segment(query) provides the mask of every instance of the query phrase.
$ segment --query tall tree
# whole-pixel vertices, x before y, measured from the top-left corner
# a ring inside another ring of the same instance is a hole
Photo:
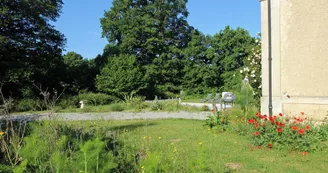
[[[213,91],[218,91],[221,84],[220,77],[219,69],[217,64],[215,63],[216,55],[212,46],[211,45],[212,37],[203,35],[200,31],[194,30],[192,33],[192,38],[184,52],[185,52],[185,65],[184,69],[185,73],[183,81],[183,87],[187,92],[189,94],[196,94],[194,93],[202,94]]]
[[[66,82],[65,83],[69,85],[68,90],[71,94],[75,94],[80,90],[87,90],[91,91],[95,89],[95,83],[96,73],[97,75],[98,71],[96,68],[95,59],[91,60],[85,59],[79,54],[74,52],[68,52],[64,57],[64,61],[66,68],[66,73],[65,78],[62,79]]]
[[[97,88],[99,91],[107,93],[116,96],[123,99],[125,95],[136,94],[140,94],[140,90],[141,90],[147,87],[146,77],[145,77],[141,67],[136,62],[136,57],[133,55],[126,55],[122,54],[119,56],[115,56],[110,59],[108,64],[102,69],[100,75],[98,75],[96,79],[97,81]]]
[[[218,58],[215,61],[219,67],[220,76],[223,82],[223,90],[227,91],[230,90],[240,90],[240,88],[242,77],[238,74],[241,67],[244,67],[245,60],[250,54],[252,48],[256,45],[254,37],[251,37],[248,31],[242,28],[232,29],[228,26],[225,29],[214,35],[212,45]]]
[[[188,15],[186,7],[187,0],[182,0],[178,1],[174,0],[114,0],[112,8],[106,12],[104,16],[101,20],[101,24],[103,29],[103,36],[106,37],[111,44],[117,46],[122,53],[136,56],[136,63],[142,66],[146,70],[144,75],[148,77],[149,81],[146,81],[149,87],[143,91],[145,95],[155,95],[171,96],[175,93],[178,93],[181,87],[183,72],[183,50],[187,45],[190,39],[190,33],[193,28],[189,26],[186,19]]]
[[[59,74],[54,71],[62,61],[61,53],[65,43],[65,39],[63,35],[52,26],[49,22],[54,21],[58,18],[63,4],[62,0],[50,0],[46,1],[42,0],[0,0],[0,75],[1,81],[3,81],[11,84],[11,89],[23,86],[32,81],[53,85],[57,75]]]

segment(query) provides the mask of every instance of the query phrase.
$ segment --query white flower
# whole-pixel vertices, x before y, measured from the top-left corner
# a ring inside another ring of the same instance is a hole
[[[255,41],[257,44],[259,40],[256,39]]]
[[[256,80],[253,81],[256,82]]]
[[[260,84],[258,88],[262,88],[262,86]]]
[[[235,77],[235,74],[232,76]]]
[[[240,73],[243,73],[243,70],[240,70]]]
[[[250,61],[250,58],[248,58],[248,61]]]
[[[254,70],[250,73],[254,74],[255,72],[255,70]]]
[[[253,91],[253,95],[256,95],[256,92]]]

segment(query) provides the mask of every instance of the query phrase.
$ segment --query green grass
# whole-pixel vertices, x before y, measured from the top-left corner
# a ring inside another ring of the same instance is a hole
[[[249,145],[249,137],[237,135],[233,132],[227,132],[221,133],[217,131],[210,130],[203,126],[204,122],[195,120],[176,120],[168,119],[166,120],[141,120],[119,121],[106,121],[86,122],[82,123],[78,122],[70,122],[74,126],[79,127],[83,126],[87,130],[91,130],[94,128],[108,128],[117,132],[117,139],[123,143],[125,155],[131,155],[131,148],[134,149],[132,153],[141,153],[142,156],[138,166],[141,173],[143,168],[146,172],[227,172],[233,171],[226,165],[240,165],[241,167],[237,172],[328,172],[327,163],[328,163],[327,150],[322,152],[310,153],[305,157],[300,153],[290,152],[285,150],[267,149],[269,148],[256,149]]]

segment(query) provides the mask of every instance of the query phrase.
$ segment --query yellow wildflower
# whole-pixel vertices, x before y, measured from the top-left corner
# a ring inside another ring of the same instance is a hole
[[[212,129],[208,128],[208,132],[209,131]]]
[[[141,169],[144,169],[146,167],[142,166]]]
[[[146,139],[148,137],[144,136],[143,139]]]
[[[175,146],[173,151],[174,153],[178,151],[177,150]]]
[[[4,135],[4,132],[0,131],[0,136]]]
[[[158,139],[161,139],[161,137],[158,137]]]
[[[204,143],[200,142],[199,141],[199,145],[202,145]]]

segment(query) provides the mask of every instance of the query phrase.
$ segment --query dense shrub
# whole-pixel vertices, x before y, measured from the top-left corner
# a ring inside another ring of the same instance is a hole
[[[224,111],[221,111],[217,112],[217,114],[212,116],[208,116],[208,119],[206,119],[205,124],[205,126],[209,126],[209,128],[218,129],[221,131],[226,131],[228,127],[229,123],[229,118],[225,113],[224,115]]]
[[[79,100],[77,96],[69,96],[65,97],[61,99],[60,100],[56,105],[57,107],[58,105],[61,109],[65,109],[70,108],[70,109],[79,107]]]
[[[83,93],[79,93],[78,98],[80,100],[86,101],[86,104],[89,105],[93,106],[104,105],[117,102],[119,99],[117,97],[101,93],[96,93],[87,92]]]
[[[41,100],[35,99],[24,99],[20,100],[14,103],[14,111],[17,112],[34,111],[40,111],[45,109],[46,108],[44,104]]]
[[[124,106],[122,104],[118,103],[114,104],[113,103],[110,107],[110,110],[114,112],[120,112],[124,110]]]

